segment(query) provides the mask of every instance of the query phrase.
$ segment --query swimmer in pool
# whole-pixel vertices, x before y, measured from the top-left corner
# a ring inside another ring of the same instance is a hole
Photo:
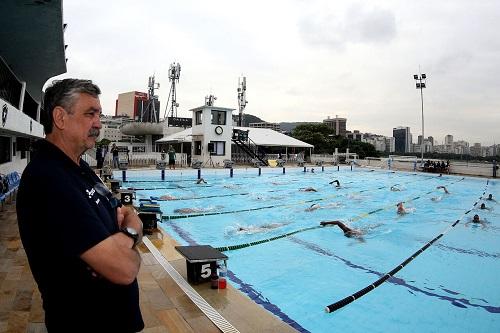
[[[270,230],[278,228],[284,225],[283,223],[271,223],[269,224],[264,224],[260,226],[252,226],[254,225],[246,226],[239,226],[237,229],[238,232],[254,233],[267,231]]]
[[[174,210],[174,213],[179,213],[183,214],[196,213],[200,212],[203,210],[196,208],[179,208]]]
[[[491,208],[486,207],[485,203],[482,203],[480,207],[480,209],[485,210],[491,210]]]
[[[176,198],[172,196],[168,195],[164,195],[160,197],[159,200],[164,201],[175,200]]]
[[[336,183],[336,186],[337,188],[340,187],[340,183],[339,180],[334,180],[328,183],[331,185],[334,183]]]
[[[201,178],[197,180],[196,183],[197,184],[203,184],[201,183],[206,184],[208,183],[203,179],[205,178]]]
[[[403,203],[404,202],[399,202],[397,205],[397,214],[402,215],[406,214],[407,212],[408,211],[404,208]]]
[[[219,210],[225,207],[221,205],[216,205],[218,206],[212,206],[205,208],[179,208],[174,210],[174,213],[179,213],[183,214],[196,213],[208,212],[216,210]]]
[[[309,192],[317,192],[317,190],[312,187],[306,187],[308,188],[303,188],[299,189],[300,191]]]
[[[476,226],[480,225],[483,227],[481,228],[486,228],[487,224],[486,226],[487,222],[486,219],[481,219],[478,214],[475,214],[473,218],[468,222],[464,225],[468,226],[469,224],[476,225]]]
[[[445,186],[437,186],[436,189],[443,189],[446,194],[450,194],[450,193]]]
[[[322,207],[318,204],[312,204],[311,206],[305,209],[305,211],[310,212],[320,208]]]
[[[324,221],[320,222],[320,226],[334,225],[338,226],[344,233],[344,236],[351,238],[352,237],[356,237],[354,238],[360,237],[364,234],[363,233],[362,231],[356,229],[352,229],[348,227],[343,223],[339,221],[335,220],[337,221]]]
[[[399,185],[397,184],[390,187],[391,192],[392,191],[400,191],[402,190],[395,185]]]
[[[490,193],[487,198],[487,199],[485,200],[494,201],[496,202],[496,201],[493,197],[491,193]]]

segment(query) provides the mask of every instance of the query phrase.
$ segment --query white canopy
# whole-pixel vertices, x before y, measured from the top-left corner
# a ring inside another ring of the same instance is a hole
[[[156,140],[156,143],[178,143],[191,142],[192,130],[193,129],[189,128],[182,131],[166,136],[165,135],[162,139]]]
[[[236,129],[245,130],[243,131],[249,130],[248,135],[251,140],[258,146],[275,146],[290,147],[313,148],[313,145],[304,142],[271,129],[244,127],[233,127]],[[156,141],[156,143],[174,143],[191,142],[192,130],[193,129],[189,128],[182,131],[165,137]]]

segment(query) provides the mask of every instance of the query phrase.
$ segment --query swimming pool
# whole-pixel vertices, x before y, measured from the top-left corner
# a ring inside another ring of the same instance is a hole
[[[317,167],[314,173],[303,172],[301,168],[287,169],[284,175],[281,169],[264,169],[261,176],[257,176],[257,169],[235,169],[233,178],[229,177],[229,170],[202,170],[202,176],[208,184],[195,184],[196,170],[168,172],[165,181],[160,181],[159,171],[128,172],[125,186],[144,189],[137,192],[138,199],[168,195],[176,200],[159,201],[164,217],[161,227],[183,245],[209,244],[215,247],[231,247],[237,249],[225,252],[229,257],[230,283],[301,332],[330,332],[340,330],[352,332],[382,332],[399,330],[409,332],[490,332],[500,330],[500,286],[496,275],[500,270],[500,206],[499,202],[478,200],[485,191],[500,199],[500,183],[495,180],[398,172],[340,169],[329,167],[323,172]],[[398,266],[440,234],[444,235],[381,285],[360,298],[332,313],[325,313],[325,307],[345,298],[370,285]],[[362,239],[348,238],[337,227],[319,227],[319,221],[338,220],[365,233]],[[396,214],[396,204],[401,200],[410,213],[403,215]],[[475,213],[487,222],[483,225],[469,223]],[[328,183],[335,179],[340,180],[340,188]],[[446,194],[436,186],[445,186],[451,194]],[[483,201],[490,210],[480,210],[479,206]],[[311,186],[318,192],[300,191]],[[394,184],[400,191],[389,190]],[[320,205],[315,209],[307,211],[314,204]]]

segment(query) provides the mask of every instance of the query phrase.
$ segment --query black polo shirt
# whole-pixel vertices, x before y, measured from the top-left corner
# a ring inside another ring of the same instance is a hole
[[[23,173],[17,197],[17,212],[20,234],[33,275],[41,292],[45,314],[45,321],[49,332],[139,332],[144,326],[139,306],[139,294],[137,280],[126,286],[115,284],[95,274],[79,256],[84,252],[118,231],[116,212],[106,197],[96,192],[94,185],[101,181],[83,160],[77,165],[57,147],[45,140],[41,140],[36,144],[34,157]]]

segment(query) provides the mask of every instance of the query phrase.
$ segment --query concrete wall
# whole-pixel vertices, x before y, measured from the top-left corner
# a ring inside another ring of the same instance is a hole
[[[8,103],[3,100],[0,100],[0,109],[3,116],[3,109],[5,106],[7,111],[6,113],[5,122],[0,118],[0,132],[4,132],[4,131],[17,133],[21,136],[30,136],[42,138],[44,137],[43,126],[38,122],[34,120]]]
[[[21,175],[29,160],[29,152],[25,152],[25,158],[21,159],[21,151],[13,151],[13,145],[16,141],[16,136],[42,138],[44,137],[43,126],[38,122],[28,116],[2,99],[0,102],[0,111],[4,117],[0,120],[0,135],[12,138],[11,139],[11,161],[1,164],[0,165],[0,172],[6,174],[15,171],[19,172]],[[3,111],[5,108],[6,112]]]
[[[27,164],[29,160],[29,152],[26,152],[26,157],[25,159],[21,159],[21,152],[17,150],[16,155],[17,156],[12,156],[12,161],[6,163],[0,164],[0,173],[5,174],[7,174],[11,172],[16,171],[21,175],[23,171],[27,165]]]

